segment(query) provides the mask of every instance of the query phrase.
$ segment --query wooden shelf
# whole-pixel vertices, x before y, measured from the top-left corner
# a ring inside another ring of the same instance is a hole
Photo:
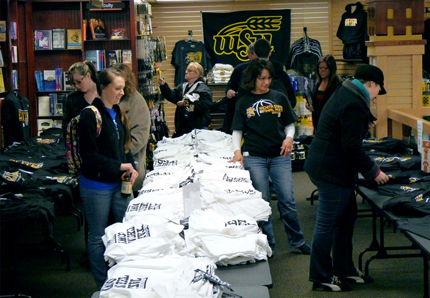
[[[74,63],[85,60],[85,50],[101,49],[105,50],[132,49],[132,68],[137,78],[137,51],[136,32],[135,9],[134,0],[122,0],[116,2],[122,4],[123,9],[114,11],[107,9],[93,11],[86,8],[90,0],[34,0],[28,1],[16,0],[0,1],[1,19],[7,19],[7,23],[17,22],[17,40],[9,40],[9,45],[17,46],[20,62],[9,66],[10,71],[4,72],[5,82],[8,86],[7,91],[11,86],[9,73],[13,70],[18,70],[20,93],[29,99],[30,105],[30,115],[31,137],[35,137],[37,133],[37,119],[43,118],[37,116],[37,96],[42,94],[57,93],[67,93],[72,90],[52,91],[37,91],[34,72],[52,69],[61,68],[65,71]],[[84,20],[84,19],[99,18],[104,21],[109,38],[105,40],[91,40],[83,41],[81,49],[34,50],[34,30],[48,30],[56,28],[75,29],[81,29]],[[111,28],[125,28],[127,36],[123,39],[110,39]],[[47,117],[43,119],[61,119],[61,115],[57,118]],[[6,59],[5,64],[11,61]],[[2,47],[4,57],[6,54]]]

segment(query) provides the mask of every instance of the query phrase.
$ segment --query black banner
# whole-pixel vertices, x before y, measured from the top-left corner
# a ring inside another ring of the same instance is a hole
[[[283,10],[264,10],[242,11],[227,13],[218,13],[202,12],[202,20],[203,26],[204,42],[211,58],[212,64],[219,63],[230,64],[234,66],[243,62],[249,61],[246,51],[249,44],[261,38],[267,39],[272,45],[272,59],[285,65],[287,61],[289,52],[291,27],[291,12],[288,8]]]

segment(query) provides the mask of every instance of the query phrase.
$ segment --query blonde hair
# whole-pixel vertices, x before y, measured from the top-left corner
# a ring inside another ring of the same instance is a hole
[[[188,65],[189,68],[197,73],[198,73],[199,77],[203,77],[203,67],[197,62],[190,62]]]

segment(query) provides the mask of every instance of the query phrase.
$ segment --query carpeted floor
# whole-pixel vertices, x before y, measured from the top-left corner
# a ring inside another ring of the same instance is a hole
[[[11,251],[2,251],[1,275],[1,285],[0,294],[13,294],[13,284],[17,286],[20,293],[36,298],[88,298],[97,290],[88,268],[79,264],[85,249],[83,229],[76,231],[76,219],[72,216],[60,216],[56,218],[55,233],[55,240],[62,245],[70,257],[71,271],[67,271],[60,254],[32,245],[20,245],[17,250],[18,257],[15,265],[17,276],[13,278],[13,255]],[[414,258],[379,260],[372,261],[370,265],[370,274],[375,280],[373,284],[356,286],[352,292],[338,294],[317,292],[310,291],[312,284],[308,281],[309,265],[309,256],[303,255],[297,251],[288,247],[287,238],[277,212],[276,201],[272,201],[272,207],[274,215],[274,224],[277,247],[274,257],[269,260],[272,276],[273,286],[270,290],[270,296],[274,298],[295,297],[330,297],[339,295],[343,297],[384,298],[423,297],[423,268],[422,259]],[[316,210],[318,202],[312,205],[307,200],[314,188],[304,172],[295,172],[293,176],[295,187],[295,193],[301,225],[307,241],[311,241],[315,219]],[[368,247],[371,241],[371,218],[358,218],[356,226],[354,242],[355,248],[355,260],[358,266],[358,254],[363,250]],[[386,245],[410,245],[409,241],[399,232],[393,233],[389,227],[386,231]],[[359,200],[359,208],[369,208]],[[365,260],[375,253],[370,252],[365,255]]]

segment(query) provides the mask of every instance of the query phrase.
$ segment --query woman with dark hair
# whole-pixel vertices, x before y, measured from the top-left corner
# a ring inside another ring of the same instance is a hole
[[[98,97],[97,84],[97,72],[93,63],[89,61],[82,62],[77,62],[70,66],[68,73],[68,77],[71,85],[77,89],[67,95],[63,108],[63,116],[62,127],[64,136],[66,136],[67,131],[67,127],[71,119],[79,115],[83,108],[91,104],[94,98]]]
[[[78,133],[79,141],[79,152],[82,160],[79,184],[79,189],[82,199],[85,213],[88,224],[88,239],[87,250],[93,276],[97,286],[100,290],[107,276],[106,264],[103,257],[105,248],[102,239],[105,229],[108,225],[108,220],[111,214],[115,222],[121,222],[128,205],[133,196],[124,199],[121,195],[121,181],[125,176],[129,177],[132,185],[138,176],[130,148],[131,139],[129,122],[125,113],[118,105],[124,93],[125,81],[119,72],[111,67],[99,73],[97,88],[100,95],[92,103],[97,109],[101,116],[101,128],[100,133],[97,137],[97,119],[94,111],[89,108],[84,109],[80,115]]]
[[[131,68],[122,63],[120,63],[114,66],[122,75],[125,79],[125,83],[124,94],[120,101],[119,105],[125,112],[130,122],[130,128],[131,140],[130,149],[136,162],[137,162],[136,168],[139,173],[139,176],[133,186],[133,191],[136,193],[142,186],[146,170],[146,150],[149,136],[151,121],[149,109],[145,99],[143,97],[137,90],[137,80]]]
[[[336,62],[333,56],[329,54],[324,56],[320,58],[316,66],[317,82],[314,89],[311,94],[311,104],[307,103],[306,106],[307,109],[312,112],[312,120],[314,128],[316,131],[322,109],[336,89],[341,83],[341,80],[337,74],[337,67]]]
[[[242,87],[246,90],[247,94],[240,98],[236,106],[232,124],[234,153],[234,157],[230,162],[240,162],[244,165],[245,169],[249,171],[254,188],[261,192],[264,200],[270,203],[270,197],[269,176],[273,184],[273,186],[278,198],[279,209],[284,226],[291,247],[298,248],[303,254],[310,254],[310,247],[306,243],[300,225],[293,191],[292,170],[290,155],[292,151],[293,138],[295,131],[294,123],[297,118],[289,103],[287,96],[281,92],[269,89],[274,75],[274,69],[271,62],[266,59],[257,58],[251,61],[246,69]],[[270,247],[274,252],[275,246],[275,241],[272,224],[272,217],[267,221],[260,223],[260,227],[267,236]],[[241,145],[243,136],[243,145]]]

